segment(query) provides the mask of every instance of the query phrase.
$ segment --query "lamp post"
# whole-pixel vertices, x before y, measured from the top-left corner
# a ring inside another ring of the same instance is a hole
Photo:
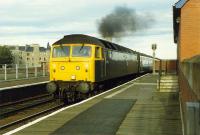
[[[157,44],[152,44],[153,56],[153,74],[155,74],[155,51],[157,48]]]

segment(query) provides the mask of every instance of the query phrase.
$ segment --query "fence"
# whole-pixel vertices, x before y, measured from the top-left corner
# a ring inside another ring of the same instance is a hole
[[[156,61],[155,63],[156,67],[156,71],[161,71],[162,73],[169,74],[176,74],[177,72],[177,60],[162,60],[160,61]]]
[[[21,79],[25,79],[26,77],[26,79],[35,77],[35,78],[43,76],[43,77],[48,76],[49,76],[48,64],[46,63],[42,63],[41,65],[35,66],[30,66],[27,64],[0,64],[0,81],[15,80]]]

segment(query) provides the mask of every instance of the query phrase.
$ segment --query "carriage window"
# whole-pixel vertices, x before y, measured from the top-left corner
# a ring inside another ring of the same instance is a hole
[[[72,56],[75,57],[90,57],[91,55],[91,47],[89,46],[73,46],[72,52]]]
[[[101,52],[100,47],[96,47],[95,50],[95,56],[96,58],[100,58],[100,54]]]
[[[68,57],[70,52],[70,47],[68,46],[61,46],[57,47],[54,47],[53,50],[53,57]]]

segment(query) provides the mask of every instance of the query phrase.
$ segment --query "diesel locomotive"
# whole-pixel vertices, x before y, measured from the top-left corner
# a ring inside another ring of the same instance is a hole
[[[77,34],[72,35],[67,35],[63,38],[54,43],[51,48],[50,61],[49,67],[50,77],[50,82],[47,86],[48,91],[58,97],[62,98],[66,101],[74,100],[82,95],[95,91],[105,83],[117,78],[123,77],[144,72],[152,72],[152,65],[153,61],[152,57],[132,50],[127,48],[108,41],[85,35]]]

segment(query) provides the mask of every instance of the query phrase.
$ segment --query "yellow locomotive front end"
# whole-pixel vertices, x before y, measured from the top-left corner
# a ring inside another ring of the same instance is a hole
[[[52,52],[51,57],[52,55],[50,62],[50,81],[86,81],[93,82],[94,80],[94,78],[92,72],[94,72],[93,69],[93,65],[92,61],[93,61],[92,53],[92,49],[93,49],[91,45],[83,45],[78,44],[74,45],[61,45],[63,46],[57,45],[52,48]]]
[[[93,85],[95,80],[94,67],[94,54],[95,46],[90,44],[63,44],[61,45],[53,45],[51,49],[50,66],[50,82],[47,87],[48,91],[51,93],[55,93],[55,92],[59,93],[59,95],[67,94],[67,92],[72,93],[76,92],[87,93],[88,91],[93,89]]]

